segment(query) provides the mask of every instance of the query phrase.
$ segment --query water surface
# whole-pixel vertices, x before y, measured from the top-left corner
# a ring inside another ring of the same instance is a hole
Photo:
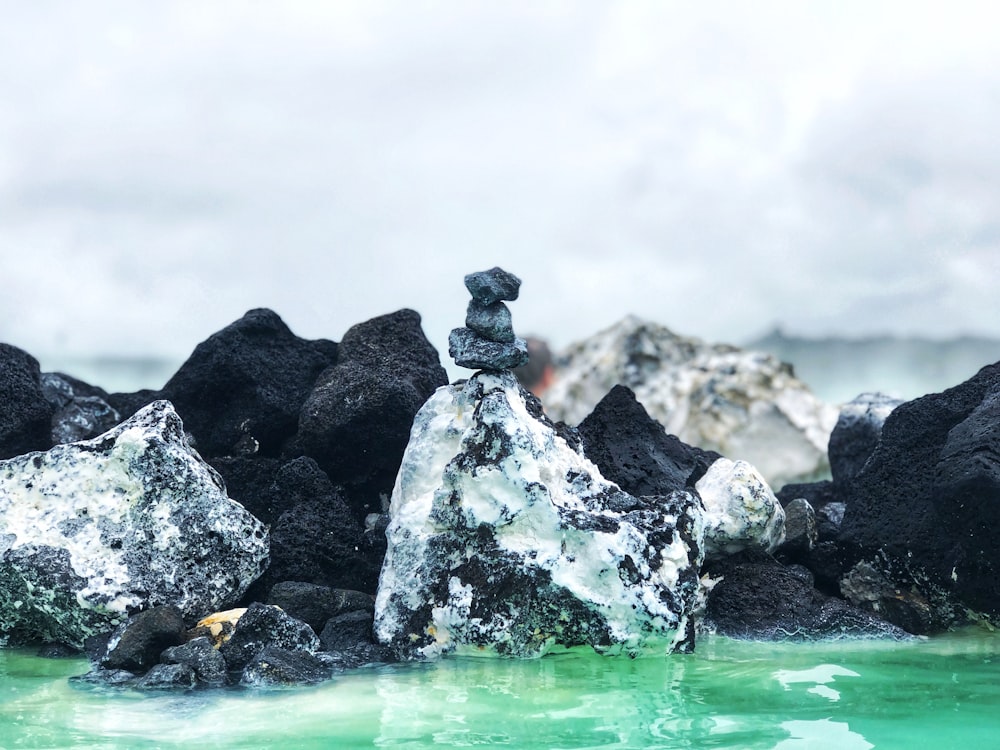
[[[548,657],[530,662],[467,658],[357,670],[315,687],[264,691],[240,689],[163,694],[81,687],[67,679],[89,669],[84,659],[46,660],[21,650],[0,650],[0,748],[327,748],[376,747],[399,748],[501,746],[516,748],[736,748],[861,750],[865,748],[986,748],[1000,745],[1000,636],[976,629],[911,643],[845,642],[822,644],[756,644],[717,638],[701,638],[696,654],[633,660],[584,653]]]

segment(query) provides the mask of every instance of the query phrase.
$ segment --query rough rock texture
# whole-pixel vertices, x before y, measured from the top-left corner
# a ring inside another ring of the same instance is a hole
[[[374,610],[374,597],[363,592],[344,589],[333,589],[329,587],[298,581],[284,581],[273,586],[270,590],[267,603],[278,606],[290,615],[310,625],[317,633],[321,632],[329,619],[339,615],[356,612],[367,612],[369,621]]]
[[[326,662],[312,653],[300,650],[291,650],[272,645],[268,645],[251,659],[242,672],[240,683],[245,686],[272,686],[317,683],[329,679],[333,671],[332,667]]]
[[[37,360],[22,350],[7,344],[0,344],[0,460],[34,451],[48,449],[52,444],[50,439],[51,421],[54,411],[53,406],[46,400],[40,380],[41,374]]]
[[[511,372],[479,372],[464,385],[440,388],[417,415],[392,499],[388,549],[376,601],[376,638],[406,658],[428,658],[451,651],[526,656],[540,655],[555,648],[588,645],[603,652],[677,647],[689,642],[689,617],[697,590],[703,533],[701,504],[692,494],[679,492],[667,497],[635,498],[603,478],[598,469],[564,442]]]
[[[134,394],[112,394],[112,405],[124,414],[130,414],[138,407],[154,400],[165,399],[171,401],[195,440],[198,451],[207,458],[235,455],[278,456],[285,442],[297,431],[300,410],[321,372],[338,360],[337,344],[327,340],[308,341],[295,336],[277,314],[268,309],[255,309],[198,345],[190,357],[160,391],[145,391]]]
[[[74,442],[92,438],[112,428],[122,420],[119,414],[107,401],[109,395],[102,390],[70,376],[60,373],[42,373],[40,380],[44,396],[54,409],[50,439],[52,445]]]
[[[651,417],[629,388],[617,384],[600,401],[578,428],[585,455],[599,467],[603,476],[633,495],[661,495],[680,490],[690,490],[721,455],[685,444],[677,437],[666,432],[663,426]]]
[[[354,326],[346,332],[340,344],[337,364],[323,372],[302,407],[299,418],[299,431],[291,452],[313,457],[333,483],[344,487],[357,521],[362,522],[367,514],[382,511],[389,498],[408,438],[414,415],[436,388],[448,382],[446,371],[441,367],[437,351],[425,338],[417,312],[404,309]]]
[[[1000,362],[984,368],[964,384],[899,405],[884,422],[880,443],[851,484],[841,531],[841,542],[860,547],[866,555],[881,554],[894,566],[891,576],[911,579],[923,596],[932,601],[939,592],[970,609],[1000,622],[1000,547],[996,540],[996,529],[1000,527]]]
[[[198,682],[196,672],[187,664],[156,664],[136,681],[133,686],[140,690],[169,690],[194,688]]]
[[[518,299],[521,281],[518,277],[498,267],[495,267],[487,271],[471,273],[465,276],[464,281],[466,287],[474,300],[484,305],[489,305],[501,301],[514,301]]]
[[[702,500],[705,510],[705,554],[707,559],[728,555],[748,549],[760,549],[766,552],[773,552],[784,539],[785,514],[773,492],[754,467],[745,462],[720,458],[711,464],[703,477],[696,482],[695,487]]]
[[[449,354],[455,361],[458,366],[473,369],[507,370],[522,366],[528,362],[527,342],[522,339],[516,339],[512,342],[492,341],[479,335],[469,328],[457,328],[452,330],[449,336]]]
[[[220,647],[220,651],[226,662],[227,668],[232,671],[241,670],[262,651],[267,647],[275,647],[290,651],[304,651],[314,654],[320,647],[320,642],[314,631],[305,623],[293,618],[279,608],[254,602],[246,610],[239,619],[230,637]]]
[[[552,418],[577,425],[616,383],[630,387],[651,416],[684,442],[721,453],[733,459],[743,459],[755,466],[772,486],[779,487],[788,482],[821,478],[828,471],[827,450],[829,437],[838,416],[835,408],[819,401],[793,374],[790,367],[765,354],[681,337],[658,325],[630,316],[611,328],[573,346],[561,355],[555,383],[545,393],[546,410]]]
[[[194,672],[198,681],[211,686],[220,686],[226,683],[227,675],[225,659],[209,638],[205,637],[195,637],[185,643],[167,648],[161,654],[161,663],[186,665]]]
[[[788,556],[792,559],[800,559],[807,556],[818,541],[818,532],[815,511],[806,498],[796,498],[784,506],[785,518],[785,540],[780,547],[781,554]]]
[[[704,625],[707,630],[734,638],[752,640],[813,640],[839,638],[885,638],[904,639],[910,637],[905,631],[873,615],[851,606],[842,600],[821,594],[797,571],[786,568],[761,555],[751,555],[744,559],[733,558],[711,573],[712,578],[721,577],[711,590],[706,603]]]
[[[838,485],[846,483],[858,474],[874,450],[880,438],[884,422],[889,415],[902,401],[880,393],[864,393],[841,407],[840,414],[830,437],[828,451],[833,482]]]
[[[122,669],[134,672],[146,671],[159,662],[160,654],[169,647],[179,645],[183,642],[186,629],[182,613],[177,607],[170,605],[162,605],[140,612],[118,627],[110,638],[100,662],[101,668],[113,670]]]
[[[0,462],[0,632],[17,640],[58,640],[79,647],[90,634],[118,625],[128,614],[160,604],[176,604],[186,616],[212,610],[238,598],[267,565],[268,532],[255,518],[226,496],[221,479],[188,445],[180,419],[167,401],[154,403],[114,429],[93,440],[57,446],[45,453],[33,453]]]
[[[495,302],[486,306],[474,299],[468,304],[466,319],[466,326],[475,333],[491,341],[509,343],[513,343],[516,339],[512,325],[512,318],[509,308],[502,302]]]

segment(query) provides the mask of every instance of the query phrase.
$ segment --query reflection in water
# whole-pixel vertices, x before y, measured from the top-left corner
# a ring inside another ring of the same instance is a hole
[[[775,746],[773,750],[869,750],[876,747],[859,734],[850,730],[848,724],[825,719],[811,721],[784,721],[781,726],[791,734],[791,738],[781,741]]]
[[[805,683],[814,685],[806,691],[834,701],[840,700],[840,692],[826,685],[834,681],[837,676],[860,677],[858,673],[833,664],[821,664],[811,668],[802,670],[780,670],[774,673],[774,677],[786,690],[790,690],[793,684]]]

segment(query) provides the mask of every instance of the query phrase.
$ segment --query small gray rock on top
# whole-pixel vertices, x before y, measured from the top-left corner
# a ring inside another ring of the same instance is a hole
[[[495,267],[487,271],[477,272],[466,275],[464,279],[465,286],[475,300],[485,305],[500,301],[514,301],[518,298],[521,281],[518,277],[498,267]]]

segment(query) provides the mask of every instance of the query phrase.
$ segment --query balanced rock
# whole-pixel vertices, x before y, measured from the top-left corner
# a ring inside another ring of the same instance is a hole
[[[449,354],[459,366],[472,369],[506,370],[525,365],[528,360],[527,343],[522,339],[516,339],[511,343],[492,341],[476,333],[469,328],[457,328],[452,330],[449,339]]]
[[[450,651],[536,657],[555,648],[588,645],[601,652],[638,652],[646,648],[675,649],[689,643],[703,539],[701,504],[690,492],[637,499],[602,477],[597,467],[566,444],[511,372],[481,371],[464,384],[440,388],[417,414],[391,503],[388,548],[376,600],[375,637],[404,658],[431,658]]]
[[[558,376],[545,395],[546,411],[554,419],[578,425],[612,387],[619,383],[629,387],[651,416],[683,442],[753,464],[773,488],[794,481],[808,481],[826,476],[829,469],[827,455],[828,439],[838,416],[835,408],[818,400],[794,374],[789,366],[768,355],[676,335],[667,328],[629,316],[611,328],[573,345],[560,355]]]
[[[1000,526],[1000,362],[986,367],[969,380],[941,393],[928,395],[896,407],[885,421],[877,447],[850,484],[840,536],[842,542],[860,548],[871,565],[879,558],[887,559],[889,566],[882,566],[894,586],[905,589],[913,585],[930,602],[940,602],[935,621],[947,620],[950,611],[972,611],[1000,623],[1000,551],[995,532]]]
[[[518,277],[498,267],[495,267],[487,271],[471,273],[465,276],[464,281],[466,287],[474,299],[484,305],[489,305],[501,301],[514,301],[518,299],[521,281]]]
[[[487,271],[470,274],[465,277],[465,284],[472,297],[466,316],[466,327],[453,329],[449,337],[449,354],[459,366],[474,369],[507,370],[522,366],[528,362],[527,342],[514,336],[510,313],[501,300],[517,300],[521,281],[517,277],[496,267]]]
[[[516,339],[512,325],[512,319],[509,309],[503,302],[496,302],[489,305],[485,305],[477,300],[471,300],[467,309],[466,324],[467,328],[487,340],[500,343],[513,343]]]
[[[133,612],[161,604],[174,604],[187,616],[211,610],[238,599],[266,567],[268,555],[267,529],[227,495],[220,477],[189,447],[180,418],[169,403],[160,400],[98,438],[54,447],[46,453],[33,453],[0,462],[0,632],[17,640],[58,640],[79,647],[89,635],[112,628]]]

